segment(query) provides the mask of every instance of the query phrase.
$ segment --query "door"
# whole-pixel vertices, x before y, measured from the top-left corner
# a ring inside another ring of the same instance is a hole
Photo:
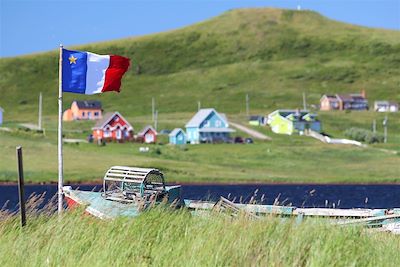
[[[120,129],[117,129],[116,132],[116,137],[119,141],[122,137],[122,133]]]
[[[154,138],[152,133],[149,133],[145,135],[145,141],[146,143],[150,143],[154,142]]]

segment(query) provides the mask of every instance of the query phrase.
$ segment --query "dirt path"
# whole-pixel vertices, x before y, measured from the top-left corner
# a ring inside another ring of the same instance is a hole
[[[248,134],[254,138],[256,139],[263,140],[267,140],[271,141],[273,139],[264,134],[252,129],[237,123],[229,122],[229,124],[233,126],[235,128]]]

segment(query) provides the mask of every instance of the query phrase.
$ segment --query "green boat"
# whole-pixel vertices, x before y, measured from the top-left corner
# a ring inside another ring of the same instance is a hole
[[[102,219],[111,219],[121,216],[133,217],[137,216],[142,212],[158,204],[163,203],[177,208],[182,207],[186,208],[196,215],[203,215],[212,212],[221,212],[230,216],[237,216],[241,214],[257,219],[267,215],[273,215],[283,217],[295,217],[298,222],[309,217],[326,218],[328,222],[338,225],[360,224],[371,228],[400,234],[400,208],[388,209],[346,209],[324,208],[301,208],[289,206],[267,205],[252,203],[245,204],[232,202],[220,196],[220,200],[215,202],[185,199],[181,198],[181,185],[169,186],[165,184],[164,175],[157,169],[120,166],[113,166],[106,173],[103,180],[103,189],[99,192],[78,190],[68,186],[63,187],[63,191],[68,207],[73,208],[79,205],[85,206],[85,212]]]

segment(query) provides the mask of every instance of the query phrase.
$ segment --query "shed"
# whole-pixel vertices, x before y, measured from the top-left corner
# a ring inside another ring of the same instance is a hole
[[[139,138],[145,143],[156,143],[157,137],[157,132],[152,126],[148,125],[142,130],[142,131],[138,133]]]
[[[181,145],[186,144],[186,135],[184,131],[180,128],[175,128],[169,135],[169,143],[172,144],[177,145]]]
[[[249,123],[250,125],[259,126],[265,125],[265,117],[263,116],[258,115],[254,115],[249,117]]]

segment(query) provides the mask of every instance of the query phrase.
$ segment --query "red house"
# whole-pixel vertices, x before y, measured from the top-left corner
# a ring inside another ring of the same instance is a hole
[[[157,136],[157,132],[156,131],[152,126],[148,125],[142,131],[138,133],[138,137],[142,142],[147,143],[156,143]]]
[[[94,140],[114,141],[121,142],[128,141],[132,140],[133,136],[133,128],[126,119],[122,117],[122,116],[118,111],[113,113],[107,113],[103,115],[103,119],[97,122],[95,126],[92,128],[93,132],[93,136]]]

